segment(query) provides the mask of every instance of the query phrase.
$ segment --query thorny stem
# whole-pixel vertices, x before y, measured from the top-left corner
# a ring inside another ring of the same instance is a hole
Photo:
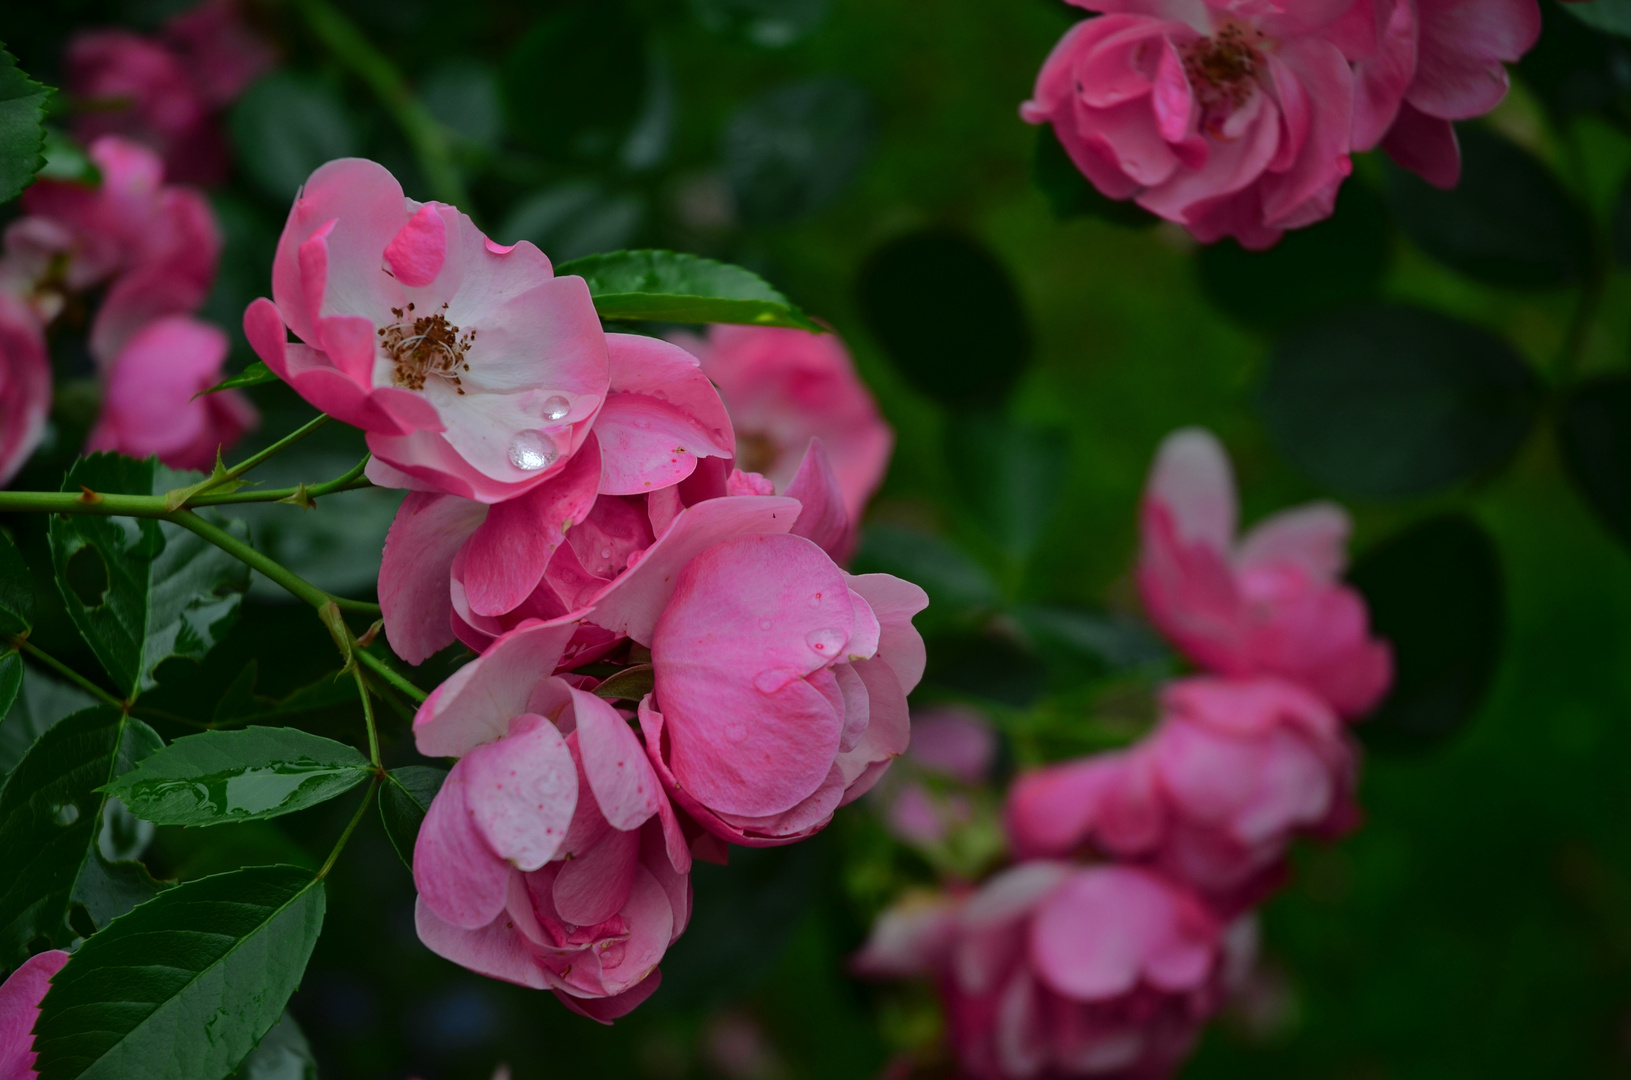
[[[366,602],[333,597],[226,531],[188,510],[184,510],[159,516],[187,529],[253,568],[298,598],[319,609],[331,603],[342,611],[378,615],[380,611],[378,605]]]
[[[350,20],[324,0],[298,0],[297,4],[311,30],[334,57],[367,84],[412,145],[432,194],[439,200],[456,206],[469,207],[462,181],[455,166],[445,128],[412,93],[404,77]]]
[[[331,418],[327,413],[320,413],[316,418],[235,466],[210,477],[196,487],[176,509],[189,505],[201,505],[205,501],[198,497],[216,488],[233,481],[304,438],[328,422]]]
[[[37,647],[25,637],[17,636],[10,639],[10,644],[73,683],[105,704],[118,709],[122,712],[129,712],[130,704],[119,699],[93,682]]]
[[[336,479],[309,486],[303,485],[292,488],[270,489],[252,492],[237,492],[189,499],[188,506],[292,501],[301,495],[303,487],[306,499],[311,500],[340,492],[368,488],[374,485],[363,476],[370,457],[365,456],[359,463],[346,473]]]
[[[328,875],[360,822],[382,780],[383,771],[376,771],[371,779],[369,786],[357,810],[336,843],[316,876],[316,880],[321,881]],[[366,691],[364,697],[366,702]]]
[[[385,660],[371,653],[365,648],[359,647],[354,650],[354,657],[373,670],[394,688],[416,703],[422,703],[428,697],[427,693],[416,686],[399,673]]]

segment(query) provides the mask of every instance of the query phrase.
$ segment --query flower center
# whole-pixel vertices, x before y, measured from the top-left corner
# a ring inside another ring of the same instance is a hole
[[[423,390],[428,377],[438,377],[450,382],[460,395],[465,394],[459,373],[471,370],[466,356],[476,337],[476,329],[461,332],[461,327],[450,323],[445,314],[448,304],[442,303],[442,310],[428,316],[415,316],[415,305],[411,302],[404,308],[391,308],[396,319],[393,324],[378,330],[381,346],[395,364],[393,385],[413,390]]]
[[[1198,39],[1182,48],[1186,76],[1206,114],[1205,126],[1214,128],[1249,100],[1257,85],[1257,74],[1263,59],[1258,47],[1264,39],[1258,31],[1243,23],[1232,21],[1224,24],[1213,36]]]

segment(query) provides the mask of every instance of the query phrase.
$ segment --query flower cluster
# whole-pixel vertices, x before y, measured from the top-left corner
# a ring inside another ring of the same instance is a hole
[[[413,722],[421,753],[459,759],[427,815],[414,855],[420,937],[431,949],[478,972],[554,992],[574,1010],[605,1021],[625,1013],[657,988],[657,963],[689,920],[691,859],[725,860],[726,845],[777,846],[810,836],[873,784],[909,741],[906,696],[922,675],[925,649],[910,620],[928,601],[918,587],[886,575],[848,575],[839,564],[851,544],[853,515],[880,477],[891,437],[838,345],[772,330],[717,332],[703,348],[714,371],[734,371],[738,408],[762,423],[765,461],[803,455],[770,477],[739,468],[737,426],[697,358],[669,340],[604,332],[583,279],[558,276],[533,244],[496,245],[453,206],[411,201],[382,166],[353,158],[320,167],[297,197],[277,251],[271,299],[256,300],[244,318],[255,351],[310,403],[366,431],[375,483],[409,489],[387,538],[378,585],[386,634],[396,654],[415,664],[458,640],[480,654],[429,696]],[[846,487],[816,432],[833,439]]]
[[[87,142],[114,133],[142,143],[158,152],[172,181],[208,185],[225,180],[230,160],[215,116],[276,62],[276,53],[269,42],[248,23],[240,0],[207,0],[169,20],[153,38],[122,29],[95,30],[77,35],[68,44],[66,60],[68,91],[84,105],[75,122],[75,133]]]
[[[1341,580],[1349,522],[1337,506],[1319,503],[1276,514],[1236,541],[1237,502],[1227,457],[1210,433],[1192,429],[1173,433],[1161,447],[1145,490],[1138,580],[1148,614],[1160,630],[1206,673],[1180,679],[1161,689],[1159,722],[1141,741],[1123,750],[1062,762],[1020,776],[1008,793],[1004,822],[1017,864],[977,889],[909,897],[881,918],[856,964],[865,974],[932,976],[944,1001],[955,1049],[965,1069],[981,1079],[1090,1076],[1159,1077],[1170,1074],[1253,960],[1254,907],[1284,879],[1288,846],[1296,836],[1336,837],[1356,825],[1357,747],[1344,722],[1375,707],[1392,682],[1391,650],[1370,634],[1364,600]]]
[[[1351,171],[1350,153],[1382,146],[1402,165],[1442,188],[1458,182],[1461,163],[1452,122],[1482,115],[1501,102],[1509,85],[1505,64],[1518,60],[1538,40],[1541,14],[1536,0],[1291,0],[1285,3],[1244,3],[1232,0],[1068,0],[1100,15],[1073,26],[1047,58],[1021,116],[1031,123],[1050,123],[1073,162],[1105,196],[1133,200],[1148,211],[1185,227],[1202,243],[1233,235],[1246,248],[1271,247],[1283,232],[1330,216],[1341,184]]]
[[[102,392],[103,409],[87,440],[87,450],[114,450],[137,458],[155,455],[174,468],[209,468],[219,447],[231,444],[258,419],[249,401],[234,391],[194,397],[219,380],[230,342],[223,331],[194,317],[212,285],[222,238],[208,201],[194,188],[166,183],[163,163],[150,148],[116,135],[104,135],[91,144],[87,153],[101,174],[98,184],[41,178],[22,195],[23,216],[7,225],[0,257],[0,484],[11,478],[42,439],[51,402],[51,369],[45,341],[47,328],[56,322],[77,323],[84,319],[84,301],[92,289],[106,289],[88,328],[88,344]]]

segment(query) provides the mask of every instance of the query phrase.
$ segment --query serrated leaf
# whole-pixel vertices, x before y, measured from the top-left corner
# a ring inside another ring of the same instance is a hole
[[[684,253],[650,249],[612,252],[580,258],[555,267],[556,275],[581,275],[589,286],[598,313],[605,319],[691,323],[726,323],[789,327],[819,332],[822,328],[755,273],[740,267]]]
[[[283,719],[333,707],[356,699],[356,686],[349,680],[340,680],[338,673],[328,674],[280,698],[264,696],[254,692],[258,676],[258,661],[252,658],[228,687],[214,710],[211,722],[224,726],[251,720]]]
[[[131,859],[112,861],[105,859],[99,850],[93,850],[88,856],[71,898],[73,904],[83,908],[97,931],[103,929],[115,919],[173,885],[168,882],[156,881],[143,863]]]
[[[107,787],[107,792],[122,799],[136,816],[159,825],[204,826],[270,818],[308,808],[340,795],[368,779],[373,766],[351,746],[292,728],[252,727],[234,731],[212,731],[180,738]]]
[[[318,1080],[317,1066],[308,1042],[292,1015],[285,1012],[280,1021],[264,1036],[251,1054],[228,1080]]]
[[[200,392],[195,397],[231,389],[239,389],[278,381],[278,376],[260,360],[249,364],[243,371],[224,380]]]
[[[0,44],[0,203],[16,197],[45,165],[44,149],[46,134],[44,126],[46,102],[54,90],[29,78],[17,65],[17,60]]]
[[[304,971],[321,928],[325,907],[324,887],[306,870],[285,866],[249,868],[185,883],[137,908],[85,942],[52,981],[33,1031],[40,1080],[218,1080],[239,1066],[277,1021]]]
[[[34,576],[8,533],[0,528],[0,634],[19,634],[27,632],[33,625],[34,599]],[[0,706],[0,715],[4,715],[4,708]]]
[[[446,770],[425,766],[405,766],[388,772],[380,791],[380,813],[387,836],[403,862],[411,869],[413,853],[419,829],[434,797],[448,774]]]
[[[48,729],[69,715],[95,706],[97,702],[92,696],[72,685],[55,680],[23,664],[21,690],[12,709],[0,724],[0,774],[9,774],[36,740]]]
[[[250,579],[247,566],[181,526],[155,520],[84,516],[53,517],[48,530],[53,564],[67,611],[111,677],[126,694],[134,695],[155,685],[154,668],[171,656],[201,659],[230,626]],[[148,495],[161,494],[194,481],[198,474],[171,472],[152,459],[137,461],[106,453],[77,461],[69,472],[63,490]],[[72,561],[100,561],[107,585],[100,595],[81,594],[69,579]],[[225,526],[245,540],[248,531],[238,522]]]
[[[147,725],[105,706],[76,713],[48,729],[27,751],[0,792],[0,864],[8,868],[0,892],[0,965],[13,966],[29,954],[29,943],[41,937],[62,948],[77,936],[67,923],[76,894],[82,903],[91,893],[92,883],[81,886],[88,860],[100,859],[96,849],[103,818],[104,795],[98,789],[162,746],[162,741]]]
[[[14,649],[0,651],[0,721],[9,716],[12,708],[20,694],[24,671],[24,665],[18,652]]]

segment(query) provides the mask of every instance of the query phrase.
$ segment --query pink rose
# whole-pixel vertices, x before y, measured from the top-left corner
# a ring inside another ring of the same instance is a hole
[[[887,575],[848,576],[817,545],[801,537],[762,532],[714,544],[687,561],[675,578],[650,640],[656,687],[640,707],[641,728],[654,764],[672,796],[707,830],[726,841],[753,846],[791,843],[823,828],[837,808],[867,791],[909,741],[906,696],[922,676],[923,644],[910,619],[928,603],[922,589]]]
[[[910,749],[893,770],[892,783],[875,791],[873,797],[882,799],[884,820],[890,832],[905,842],[921,846],[941,844],[956,830],[972,823],[976,811],[970,795],[987,780],[997,749],[997,736],[986,719],[972,710],[953,705],[912,712]]]
[[[1288,844],[1295,835],[1337,836],[1356,826],[1360,812],[1353,800],[1358,753],[1341,720],[1321,701],[1293,685],[1269,678],[1245,681],[1194,678],[1173,683],[1162,692],[1162,720],[1151,734],[1129,749],[1050,766],[1023,776],[1011,789],[1006,812],[1009,835],[1022,857],[1063,855],[1087,844],[1117,858],[1147,862],[1203,893],[1220,908],[1239,911],[1261,899],[1279,881]]]
[[[121,346],[104,377],[102,413],[87,438],[86,451],[112,451],[136,458],[155,456],[170,468],[208,471],[214,466],[218,451],[230,448],[244,432],[258,424],[258,415],[245,396],[233,390],[195,397],[222,379],[222,367],[230,345],[225,334],[215,327],[185,316],[167,316],[146,324]]]
[[[40,323],[34,312],[22,301],[4,291],[0,291],[0,486],[10,482],[30,456],[43,437],[52,399],[52,371]]]
[[[1142,547],[1137,578],[1148,614],[1163,633],[1200,666],[1229,676],[1276,675],[1310,688],[1345,717],[1365,714],[1385,695],[1392,681],[1392,652],[1387,642],[1370,636],[1367,609],[1359,592],[1341,582],[1350,525],[1346,512],[1332,503],[1318,503],[1278,513],[1236,540],[1238,510],[1233,477],[1226,454],[1216,438],[1202,429],[1184,429],[1169,436],[1161,445],[1146,484],[1142,514]]]
[[[369,160],[343,159],[320,166],[297,196],[278,246],[273,269],[273,300],[257,299],[245,313],[245,333],[260,357],[314,406],[364,430],[373,455],[368,474],[378,484],[459,495],[492,504],[524,494],[561,472],[582,445],[609,392],[608,345],[585,283],[578,277],[556,278],[547,257],[529,242],[503,247],[486,238],[468,217],[449,205],[409,201],[391,173]]]
[[[15,970],[0,987],[0,1078],[7,1080],[35,1080],[33,1041],[32,1029],[39,1013],[39,1005],[49,988],[51,979],[68,961],[69,953],[58,950],[50,950],[33,955]]]
[[[278,54],[269,41],[246,20],[242,4],[235,0],[207,0],[171,19],[162,28],[162,40],[188,73],[199,96],[210,106],[218,109],[232,102],[252,83],[276,64]]]
[[[414,879],[420,894],[415,918],[421,939],[432,951],[485,975],[553,992],[572,1010],[605,1022],[624,1014],[648,997],[661,979],[655,967],[689,920],[691,855],[679,822],[628,723],[607,702],[551,676],[573,627],[533,624],[505,636],[486,654],[457,671],[423,703],[413,723],[417,745],[425,755],[459,758],[424,819],[414,853]]]
[[[736,427],[738,464],[747,471],[762,474],[784,492],[793,481],[812,439],[819,439],[826,449],[851,523],[860,520],[866,504],[886,473],[893,445],[893,432],[880,416],[873,397],[854,372],[853,363],[840,338],[833,334],[815,334],[793,329],[722,325],[711,327],[706,338],[687,335],[676,339],[701,359],[703,371],[718,385]]]
[[[1460,181],[1460,153],[1452,121],[1474,118],[1493,110],[1504,98],[1510,84],[1505,64],[1515,62],[1535,44],[1541,31],[1541,12],[1535,0],[1415,0],[1417,23],[1417,62],[1397,118],[1382,145],[1396,161],[1439,187],[1450,188]]]
[[[970,896],[929,900],[915,898],[880,918],[855,964],[860,973],[878,976],[928,975],[934,980],[945,1006],[950,1039],[964,1072],[980,1080],[1087,1076],[1138,1079],[1169,1077],[1188,1054],[1202,1025],[1218,1008],[1232,979],[1252,960],[1253,925],[1246,920],[1227,928],[1199,899],[1179,885],[1144,869],[1107,865],[1082,868],[1059,862],[1030,862],[1003,872]]]
[[[1109,199],[1130,199],[1162,218],[1181,224],[1204,243],[1232,235],[1246,248],[1266,248],[1284,232],[1330,215],[1340,183],[1351,173],[1350,149],[1372,145],[1392,118],[1407,81],[1413,40],[1401,32],[1394,11],[1409,0],[1295,0],[1281,5],[1230,0],[1070,0],[1080,7],[1107,13],[1073,26],[1046,60],[1022,116],[1031,123],[1051,123],[1062,145],[1083,174]],[[1367,68],[1356,93],[1356,64]]]

